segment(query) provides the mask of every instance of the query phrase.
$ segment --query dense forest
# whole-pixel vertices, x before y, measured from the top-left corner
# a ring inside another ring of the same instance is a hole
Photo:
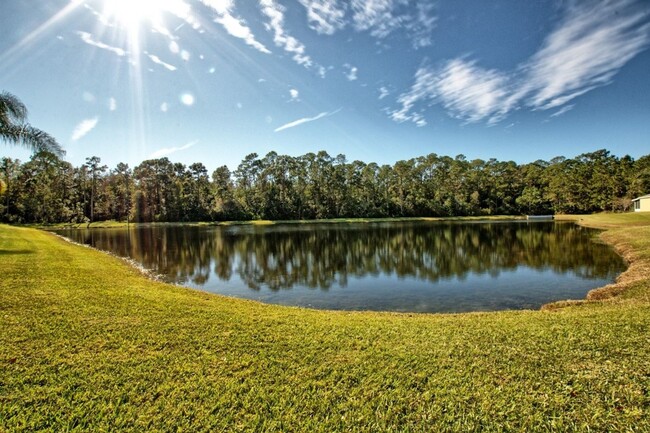
[[[395,217],[573,213],[629,210],[632,198],[650,192],[650,154],[636,160],[628,156],[618,157],[604,149],[569,159],[562,157],[519,165],[513,161],[483,160],[468,160],[462,155],[451,157],[432,154],[388,165],[346,160],[344,154],[333,157],[323,151],[294,157],[271,152],[261,158],[256,154],[247,155],[233,173],[224,165],[210,173],[201,162],[186,166],[165,158],[146,160],[133,169],[122,162],[111,170],[97,157],[89,157],[83,165],[76,167],[47,151],[36,151],[27,163],[3,157],[0,163],[0,219],[6,222],[29,223],[85,222],[111,219],[123,221],[202,221],[268,219],[277,220],[349,217]]]

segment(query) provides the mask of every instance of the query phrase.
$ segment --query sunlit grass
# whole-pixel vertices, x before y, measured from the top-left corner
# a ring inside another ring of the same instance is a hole
[[[555,310],[439,315],[333,312],[274,306],[223,297],[151,281],[117,258],[32,229],[0,226],[0,431],[325,431],[650,431],[650,273],[632,280],[616,297]],[[607,216],[606,223],[623,225],[603,235],[637,267],[650,264],[650,227],[624,227],[645,217]],[[584,223],[596,223],[604,217],[582,217]]]
[[[650,225],[650,212],[630,212],[628,213],[601,213],[589,215],[560,215],[556,216],[556,219],[561,220],[572,220],[577,222],[584,226],[605,228],[627,226],[641,226]]]
[[[144,226],[175,225],[222,226],[243,225],[256,225],[260,226],[267,225],[292,224],[332,224],[365,223],[407,222],[442,221],[501,221],[524,220],[526,216],[513,216],[506,215],[502,216],[482,216],[460,217],[398,217],[376,218],[345,218],[302,220],[254,220],[232,221],[194,222],[159,222],[137,223],[111,220],[105,221],[98,221],[90,223],[60,223],[45,225],[31,225],[34,227],[44,227],[50,229],[77,228],[81,229],[104,228],[123,228],[129,226],[135,227]]]

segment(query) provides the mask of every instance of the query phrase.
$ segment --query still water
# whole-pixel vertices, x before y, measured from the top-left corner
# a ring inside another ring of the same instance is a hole
[[[119,229],[69,230],[58,232],[75,241],[133,259],[172,282],[220,294],[258,300],[269,303],[328,309],[428,312],[457,312],[539,308],[542,304],[556,300],[583,298],[590,289],[610,283],[626,268],[623,260],[608,247],[594,240],[597,232],[568,223],[523,222],[433,222],[346,224],[313,224],[212,227],[166,226]]]

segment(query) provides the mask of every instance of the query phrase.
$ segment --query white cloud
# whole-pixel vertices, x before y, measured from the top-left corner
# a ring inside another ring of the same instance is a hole
[[[344,73],[346,77],[349,81],[353,81],[357,80],[357,76],[358,68],[348,64],[344,64],[344,68],[348,70]]]
[[[145,52],[145,55],[154,63],[160,65],[164,67],[170,71],[174,71],[178,69],[176,67],[161,60],[158,56]]]
[[[86,135],[96,127],[99,121],[99,117],[95,117],[90,119],[86,119],[80,122],[75,128],[72,134],[71,139],[73,141],[77,141]]]
[[[452,116],[470,122],[476,122],[487,117],[490,124],[498,121],[503,115],[502,111],[506,108],[508,77],[495,70],[488,70],[477,67],[474,63],[457,59],[450,61],[437,78],[436,88],[437,95],[430,95],[433,97],[438,96],[444,106]]]
[[[342,109],[339,109],[332,112],[323,112],[313,117],[307,117],[296,120],[283,125],[275,129],[274,132],[279,132],[291,128],[301,125],[305,123],[312,122],[320,119],[326,117],[333,115],[339,112]]]
[[[127,53],[124,49],[117,47],[108,45],[104,43],[94,40],[91,34],[86,32],[78,31],[77,33],[80,37],[83,42],[87,44],[113,53],[121,57],[125,56]]]
[[[643,10],[634,6],[627,0],[610,2],[570,7],[558,26],[545,40],[541,49],[511,73],[482,68],[472,61],[461,58],[451,60],[438,68],[423,66],[416,72],[411,89],[397,97],[400,108],[389,112],[391,118],[398,122],[411,121],[420,126],[425,124],[422,105],[426,102],[442,105],[451,116],[470,122],[486,120],[489,125],[501,120],[514,110],[527,107],[537,110],[560,108],[575,98],[596,88],[610,83],[615,75],[626,63],[650,44],[650,24]],[[569,110],[561,108],[554,116],[558,116]]]
[[[234,6],[233,0],[201,0],[203,4],[212,9],[217,15],[214,21],[222,25],[227,32],[232,36],[241,39],[250,46],[263,53],[268,54],[272,53],[265,46],[256,40],[252,32],[243,19],[235,17],[232,13]]]
[[[431,45],[431,33],[435,26],[437,19],[433,13],[434,7],[430,0],[420,0],[415,3],[415,14],[412,13],[413,2],[401,0],[352,0],[351,4],[353,24],[356,31],[368,31],[373,36],[381,39],[386,37],[398,29],[404,29],[411,39],[415,49]]]
[[[402,18],[393,14],[393,10],[397,5],[394,0],[352,0],[351,4],[355,29],[359,31],[369,31],[374,36],[381,38],[385,37],[401,25]]]
[[[160,110],[163,112],[167,112],[169,109],[169,104],[167,102],[163,102],[160,107]]]
[[[550,117],[557,117],[571,110],[575,107],[575,104],[569,104],[571,105],[566,105],[556,112],[550,115]]]
[[[320,34],[325,34],[330,35],[341,29],[345,26],[345,11],[343,7],[339,5],[338,0],[300,0],[300,3],[307,9],[307,16],[310,27]]]
[[[571,7],[559,27],[546,38],[543,46],[526,65],[528,76],[527,83],[522,92],[529,92],[533,95],[528,105],[541,109],[557,107],[590,90],[610,83],[614,75],[631,59],[648,46],[650,39],[650,25],[647,21],[647,9],[633,7],[627,0],[608,2],[597,2]]]
[[[289,90],[289,92],[291,97],[291,101],[299,101],[299,91],[296,89],[293,88]]]
[[[390,94],[390,92],[387,87],[383,86],[378,89],[379,93],[379,98],[380,100],[385,98],[386,97]]]
[[[108,101],[108,107],[110,111],[116,111],[117,107],[117,102],[115,98],[114,97],[110,97]]]
[[[148,158],[161,158],[180,151],[186,150],[197,144],[200,141],[194,140],[184,145],[179,147],[165,148],[160,149],[150,154]]]
[[[272,31],[274,36],[274,43],[279,47],[283,49],[287,52],[293,55],[293,60],[297,63],[309,68],[312,64],[311,58],[305,54],[305,47],[302,43],[292,36],[286,33],[284,26],[284,8],[273,0],[260,0],[260,5],[264,14],[268,17],[270,21],[267,25],[267,29]]]
[[[201,0],[203,4],[213,9],[217,14],[222,15],[229,14],[232,9],[234,5],[232,0]]]
[[[412,35],[412,43],[415,49],[432,45],[431,35],[437,23],[437,18],[434,14],[434,4],[428,1],[421,1],[416,4],[417,16],[406,25],[406,29],[409,34]]]
[[[398,29],[403,29],[405,34],[411,39],[414,48],[419,48],[431,45],[431,33],[435,27],[438,18],[434,15],[434,5],[432,0],[418,0],[414,1],[404,0],[298,0],[306,9],[309,26],[318,33],[331,35],[345,27],[349,22],[355,30],[361,32],[367,31],[374,37],[381,39],[386,37]],[[352,13],[347,14],[348,10]]]
[[[421,112],[412,112],[416,104],[427,99],[435,98],[438,93],[436,89],[437,81],[437,75],[435,70],[427,67],[420,67],[415,75],[415,82],[409,91],[399,96],[397,102],[402,105],[400,109],[390,112],[390,117],[397,122],[412,121],[421,126],[426,125]]]

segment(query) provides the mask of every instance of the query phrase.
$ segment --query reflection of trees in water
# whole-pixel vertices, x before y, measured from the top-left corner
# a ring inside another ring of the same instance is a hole
[[[557,272],[571,271],[584,278],[610,278],[624,268],[622,262],[608,247],[590,241],[592,232],[572,224],[527,224],[491,223],[451,224],[399,224],[256,228],[252,227],[230,228],[162,227],[134,229],[129,232],[120,230],[91,231],[86,242],[121,255],[127,255],[175,281],[205,284],[212,271],[221,280],[230,280],[234,272],[253,290],[266,286],[273,290],[286,289],[296,285],[325,289],[336,283],[345,286],[350,277],[389,275],[412,277],[432,282],[451,277],[464,278],[470,273],[488,273],[492,275],[524,265],[537,270],[551,269]]]

